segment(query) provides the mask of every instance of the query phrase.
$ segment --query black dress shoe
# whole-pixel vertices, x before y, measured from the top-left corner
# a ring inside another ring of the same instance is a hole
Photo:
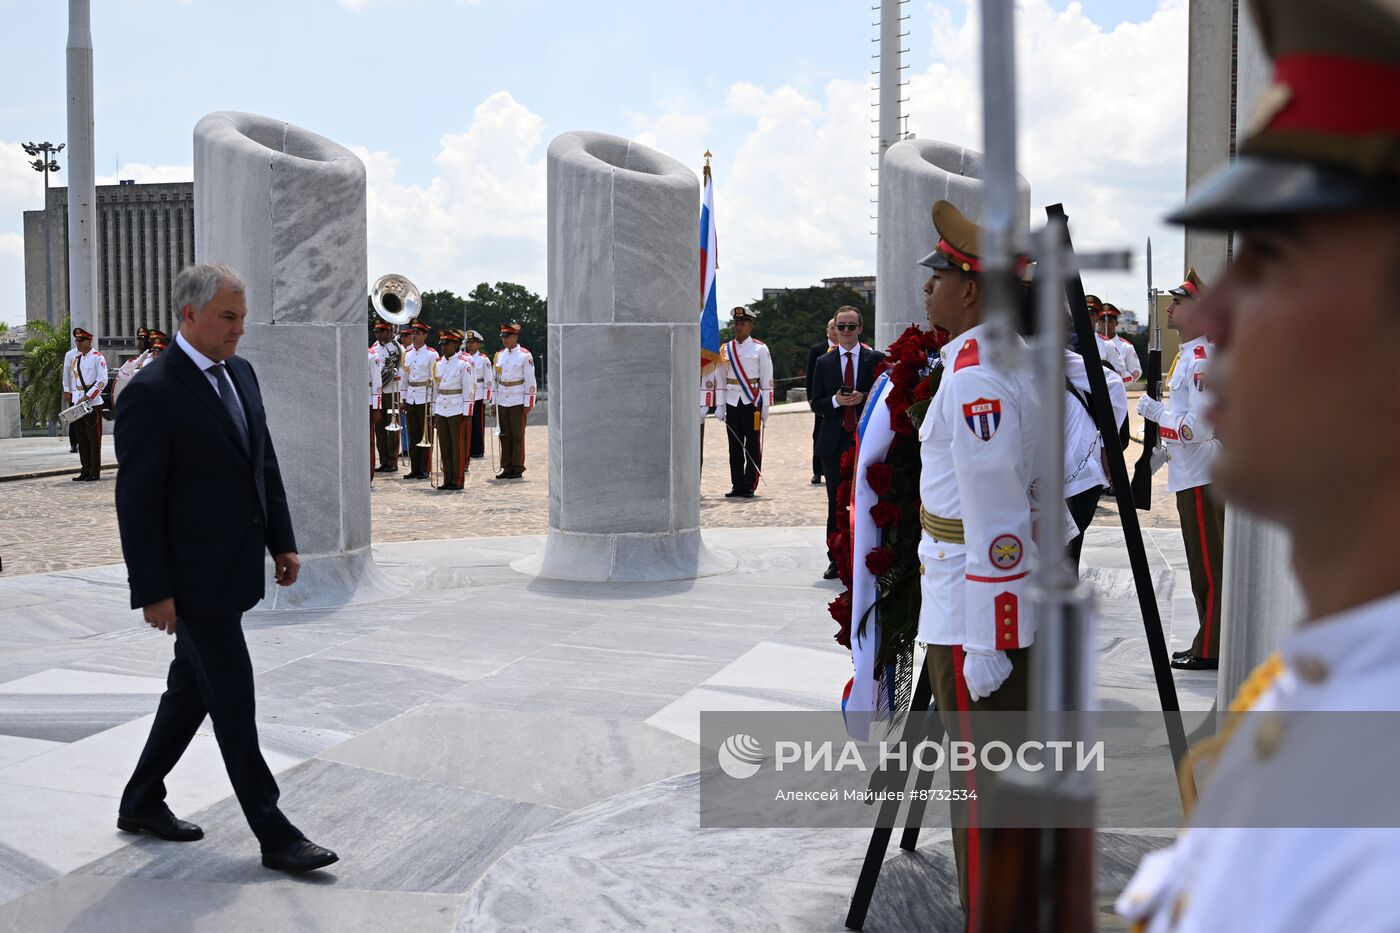
[[[1218,670],[1218,659],[1198,657],[1189,654],[1182,658],[1174,658],[1171,663],[1172,668],[1184,670]]]
[[[743,497],[743,492],[738,489],[730,489],[732,490],[724,494],[724,498],[728,498]]]
[[[86,474],[79,474],[79,475],[72,477],[72,481],[84,481],[88,478]]]
[[[147,833],[167,841],[193,841],[203,838],[203,831],[198,825],[176,818],[166,807],[163,812],[145,817],[118,815],[117,826],[120,831],[131,833]]]
[[[811,485],[822,485],[824,481],[821,476],[813,475],[811,479]]]
[[[282,849],[262,853],[262,864],[266,867],[291,873],[300,873],[324,867],[338,861],[338,856],[335,852],[315,844],[304,838]]]
[[[740,493],[740,497],[748,499],[754,497],[755,495],[754,491],[750,490],[745,490]]]
[[[90,475],[86,477],[87,481],[100,481],[100,474],[93,474],[95,475]]]
[[[1178,651],[1171,654],[1171,661],[1180,660],[1191,656],[1189,649],[1187,650]]]
[[[829,564],[823,575],[823,580],[829,580],[839,578],[839,570],[834,562],[829,562]]]
[[[510,470],[502,469],[496,473],[494,479],[499,480],[514,478]]]
[[[73,454],[79,453],[79,451],[77,447],[70,447],[70,453],[75,453]]]

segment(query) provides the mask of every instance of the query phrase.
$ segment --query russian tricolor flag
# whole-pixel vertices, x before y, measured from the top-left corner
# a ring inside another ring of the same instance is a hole
[[[704,167],[704,185],[700,219],[699,242],[701,278],[700,354],[701,372],[716,364],[720,358],[720,330],[717,305],[716,271],[717,267],[717,239],[713,200],[713,182],[709,166]]]

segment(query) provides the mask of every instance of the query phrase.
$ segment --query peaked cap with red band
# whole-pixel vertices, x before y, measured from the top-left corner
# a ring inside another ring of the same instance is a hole
[[[1168,290],[1170,295],[1182,298],[1200,298],[1205,290],[1205,284],[1192,266],[1183,282],[1179,287]]]
[[[1167,219],[1194,227],[1228,229],[1280,215],[1344,210],[1361,207],[1400,207],[1400,3],[1395,0],[1356,0],[1322,5],[1310,0],[1251,0],[1252,16],[1275,68],[1273,85],[1262,94],[1239,149],[1240,158],[1200,184],[1184,206]]]
[[[933,223],[939,239],[933,251],[918,261],[920,265],[936,270],[955,270],[978,273],[982,271],[979,247],[982,235],[981,228],[949,201],[939,200],[932,207]],[[1026,267],[1026,257],[1018,257],[1016,264],[1017,275],[1023,275]]]

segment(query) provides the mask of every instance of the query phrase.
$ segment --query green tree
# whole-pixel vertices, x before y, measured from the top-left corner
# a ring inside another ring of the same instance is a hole
[[[0,358],[0,393],[11,393],[16,391],[11,363],[7,358]],[[0,321],[0,342],[4,342],[4,339],[8,333],[9,327],[8,323]]]
[[[535,359],[537,378],[543,387],[547,364],[547,303],[545,299],[522,285],[509,282],[497,282],[494,286],[484,282],[477,285],[465,298],[446,290],[423,292],[419,319],[431,328],[430,342],[436,345],[436,332],[446,327],[475,330],[484,337],[482,352],[492,355],[500,346],[499,327],[502,323],[515,322],[521,325],[520,344],[530,350]]]
[[[861,341],[870,343],[874,327],[874,310],[861,294],[843,285],[832,287],[815,286],[797,289],[752,302],[747,306],[758,316],[754,326],[754,336],[768,346],[773,361],[775,385],[778,399],[784,398],[787,388],[801,385],[804,377],[808,351],[812,344],[825,338],[826,324],[840,307],[850,305],[861,312],[865,326]],[[732,326],[727,324],[721,329],[721,339],[727,341],[733,337]]]
[[[29,336],[24,345],[24,356],[20,365],[26,384],[21,393],[21,413],[26,422],[45,424],[57,418],[58,412],[67,406],[62,396],[62,373],[64,357],[69,349],[71,322],[66,316],[61,327],[56,327],[45,321],[35,320],[28,323]]]

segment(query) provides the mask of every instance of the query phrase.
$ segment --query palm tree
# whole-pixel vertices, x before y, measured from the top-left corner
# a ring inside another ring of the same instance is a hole
[[[12,393],[16,391],[11,365],[8,359],[0,358],[0,393]],[[9,329],[8,323],[0,320],[0,343],[3,343]]]
[[[25,354],[20,367],[27,383],[21,393],[21,414],[29,423],[46,424],[57,419],[58,412],[67,406],[62,398],[62,375],[63,361],[69,347],[70,320],[66,316],[61,327],[55,327],[46,321],[37,320],[29,322],[29,336],[24,347]]]

